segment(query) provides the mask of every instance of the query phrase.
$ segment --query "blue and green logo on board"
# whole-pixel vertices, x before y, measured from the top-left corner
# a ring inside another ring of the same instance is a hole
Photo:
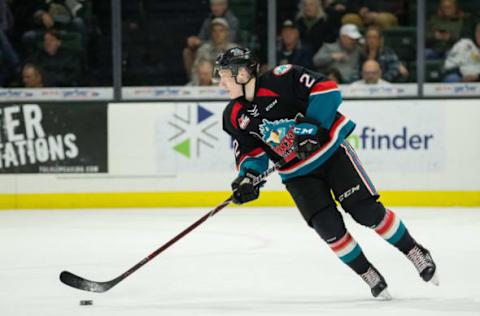
[[[199,104],[188,106],[186,112],[180,114],[176,112],[173,116],[173,120],[168,122],[171,126],[175,128],[175,134],[169,138],[169,141],[174,143],[172,149],[186,158],[196,157],[200,157],[202,152],[206,149],[210,148],[214,148],[214,143],[218,141],[218,137],[211,133],[210,129],[217,125],[218,121],[213,119],[214,113]]]

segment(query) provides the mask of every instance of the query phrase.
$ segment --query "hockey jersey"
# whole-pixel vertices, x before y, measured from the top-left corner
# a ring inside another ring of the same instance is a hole
[[[305,175],[322,165],[336,150],[356,126],[353,122],[337,111],[342,101],[341,93],[335,82],[329,80],[323,75],[298,66],[288,64],[279,66],[257,78],[253,102],[248,101],[243,97],[231,100],[223,112],[223,129],[232,136],[237,169],[241,175],[249,168],[261,173],[268,169],[269,159],[275,163],[283,158],[286,162],[278,171],[283,181],[296,177]],[[322,127],[329,131],[329,140],[305,160],[301,160],[296,157],[293,144],[294,136],[295,119],[301,115],[314,119],[320,123]]]

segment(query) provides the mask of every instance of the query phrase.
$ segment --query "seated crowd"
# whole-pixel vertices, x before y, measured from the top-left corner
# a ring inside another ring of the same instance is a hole
[[[59,0],[51,1],[47,0],[24,2],[5,0],[0,0],[0,86],[27,87],[31,88],[48,87],[79,86],[83,84],[83,72],[85,68],[85,44],[87,40],[87,28],[86,24],[88,7],[88,0]]]
[[[416,38],[410,38],[407,56],[402,56],[394,48],[386,44],[384,33],[407,26],[405,21],[408,1],[398,0],[347,1],[325,0],[299,0],[297,14],[281,21],[278,35],[277,64],[297,64],[329,75],[341,84],[374,84],[397,83],[414,81],[416,62]],[[457,0],[438,0],[438,9],[427,21],[426,60],[436,60],[440,64],[441,79],[436,81],[454,82],[465,81],[480,81],[480,19],[474,14],[468,15],[459,10]],[[195,81],[195,72],[189,61],[193,59],[202,41],[198,40],[204,34],[205,26],[210,21],[210,31],[213,35],[216,19],[222,19],[225,30],[234,29],[237,34],[238,20],[228,8],[228,0],[211,0],[211,13],[204,22],[199,35],[187,39],[187,45],[184,51],[184,66],[192,81]],[[229,37],[224,42],[215,44],[215,52],[224,51],[235,44],[235,37]],[[370,79],[369,74],[373,71],[381,75],[377,80]],[[215,54],[211,54],[211,59],[202,57],[205,62],[214,62]],[[222,6],[221,10],[215,10],[215,6]],[[479,3],[476,13],[480,9]],[[203,45],[208,43],[207,38]]]
[[[411,1],[403,0],[305,0],[287,1],[278,0],[280,10],[279,14],[277,46],[277,64],[296,64],[321,72],[341,84],[382,84],[404,82],[415,82],[416,64],[416,39],[411,37],[401,50],[390,35],[414,25],[411,16],[416,14]],[[0,87],[57,87],[101,85],[102,81],[95,78],[95,62],[101,64],[96,55],[95,49],[102,40],[95,40],[96,35],[110,31],[100,30],[94,25],[95,19],[95,2],[91,0],[41,0],[25,2],[10,0],[0,0]],[[425,59],[427,65],[434,65],[440,74],[437,81],[452,82],[480,82],[480,2],[473,8],[462,10],[462,4],[477,2],[470,0],[436,0],[436,7],[427,10]],[[265,56],[266,42],[259,36],[250,36],[245,40],[245,34],[255,34],[256,28],[245,29],[245,23],[235,10],[235,0],[208,0],[209,12],[198,26],[198,32],[193,31],[185,37],[183,51],[177,69],[184,73],[184,84],[191,86],[204,86],[213,85],[211,69],[217,55],[234,46],[248,46]],[[161,77],[166,67],[174,65],[167,61],[160,66],[148,65],[148,53],[142,53],[133,46],[123,45],[124,83],[135,85],[135,79],[147,73],[153,77]],[[124,12],[127,43],[146,41],[149,37],[141,22],[131,18]],[[139,8],[148,7],[148,3],[159,6],[168,4],[142,0],[136,0],[126,5]],[[101,48],[108,52],[112,48],[107,45]],[[167,76],[161,83],[169,85]],[[145,12],[137,16],[149,16]],[[163,41],[156,46],[164,46]]]

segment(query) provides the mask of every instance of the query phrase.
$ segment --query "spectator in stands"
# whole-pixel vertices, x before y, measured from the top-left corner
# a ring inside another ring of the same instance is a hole
[[[408,78],[408,71],[405,66],[403,66],[395,52],[390,48],[384,46],[382,33],[379,27],[375,26],[370,26],[365,35],[366,40],[365,42],[365,46],[360,58],[360,64],[363,64],[367,60],[375,60],[380,65],[382,72],[382,78],[389,82],[404,81]]]
[[[300,40],[299,30],[295,24],[290,20],[285,20],[282,25],[280,36],[281,40],[280,45],[277,49],[277,64],[294,64],[302,66],[310,69],[313,67],[312,60],[312,54],[309,48],[303,46]]]
[[[363,63],[362,68],[362,79],[354,82],[348,87],[374,86],[391,87],[391,84],[387,81],[381,79],[382,75],[382,71],[377,61],[373,60],[368,60]]]
[[[83,4],[84,0],[57,0],[53,1],[49,0],[40,0],[33,17],[38,29],[34,30],[28,31],[23,35],[23,42],[29,52],[34,50],[38,40],[41,39],[46,30],[54,29],[60,31],[78,33],[80,43],[79,45],[84,46],[86,34],[86,28],[82,15]]]
[[[13,17],[9,7],[6,1],[7,0],[0,0],[0,30],[1,30],[5,32],[11,28],[12,28],[13,24]]]
[[[227,21],[223,18],[216,18],[211,21],[211,37],[209,41],[203,44],[198,50],[190,72],[189,74],[196,73],[196,69],[198,65],[201,60],[208,60],[213,64],[216,59],[218,55],[224,52],[228,49],[235,47],[240,45],[230,42],[229,37],[229,26]]]
[[[43,69],[44,81],[44,85],[52,87],[77,86],[79,85],[82,70],[81,63],[79,56],[67,50],[62,47],[62,42],[55,30],[48,30],[44,35],[43,49],[28,59],[28,62],[35,64]]]
[[[330,66],[338,69],[345,83],[351,83],[359,78],[359,61],[361,50],[358,41],[361,37],[361,35],[357,27],[353,24],[346,24],[341,27],[339,40],[335,43],[323,45],[318,52],[314,55],[313,62],[314,64],[320,72],[325,72]]]
[[[458,41],[449,52],[446,59],[444,67],[447,74],[444,79],[444,82],[475,82],[480,81],[480,21],[474,26],[473,38],[464,38]]]
[[[337,68],[331,67],[325,72],[325,74],[329,80],[331,80],[337,83],[337,84],[341,84],[343,83],[343,79],[340,73]]]
[[[454,43],[460,39],[466,20],[465,13],[459,9],[458,5],[456,0],[440,0],[438,9],[436,14],[430,17],[427,24],[426,58],[429,59],[444,59],[448,50],[452,47]]]
[[[5,0],[0,0],[0,86],[5,86],[15,74],[19,73],[20,67],[20,62],[18,56],[16,52],[12,46],[8,37],[7,32],[12,28],[13,24],[13,18],[8,6]]]
[[[34,64],[27,63],[23,68],[22,73],[22,78],[23,84],[25,88],[41,88],[44,86],[42,73],[39,67]]]
[[[202,43],[210,39],[210,27],[211,21],[215,18],[219,17],[224,18],[227,22],[230,30],[229,37],[231,42],[238,42],[239,23],[238,18],[228,8],[228,0],[210,0],[210,7],[211,13],[204,21],[201,27],[198,37]]]
[[[208,60],[200,60],[196,69],[196,73],[192,74],[192,79],[188,84],[187,82],[187,86],[210,86],[214,85],[213,80],[213,64]]]
[[[320,49],[325,42],[332,43],[338,38],[338,30],[340,27],[339,18],[336,19],[332,17],[327,16],[321,4],[320,0],[302,0],[300,3],[300,7],[296,19],[302,43],[306,46],[313,52],[315,52]]]
[[[204,43],[209,41],[211,36],[211,22],[216,18],[222,18],[226,20],[229,28],[229,40],[234,43],[238,41],[239,25],[238,18],[228,8],[228,0],[210,0],[210,8],[211,12],[207,18],[203,22],[198,36],[192,35],[187,38],[187,46],[183,51],[183,59],[187,74],[190,74],[190,70],[195,59],[195,55],[199,47]]]
[[[346,0],[345,4],[347,13],[342,18],[342,24],[355,24],[357,27],[362,28],[375,25],[381,28],[386,28],[399,25],[398,17],[403,17],[405,14],[406,0]]]

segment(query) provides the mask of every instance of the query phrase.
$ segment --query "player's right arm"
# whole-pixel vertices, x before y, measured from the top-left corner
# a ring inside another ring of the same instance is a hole
[[[243,116],[242,104],[233,102],[227,106],[224,112],[223,119],[223,128],[232,138],[232,142],[238,174],[237,178],[232,182],[233,202],[239,204],[245,203],[256,199],[259,195],[259,189],[260,185],[253,185],[255,178],[268,169],[269,158],[257,140],[246,132],[241,130],[241,126],[249,125],[243,121],[247,116]]]
[[[242,130],[242,126],[246,127],[248,124],[244,120],[249,118],[245,114],[241,103],[232,101],[226,108],[223,115],[223,129],[232,137],[232,141],[237,169],[240,175],[244,174],[246,169],[254,170],[259,173],[262,173],[268,169],[268,165],[269,159],[267,155],[259,141],[244,130]]]

